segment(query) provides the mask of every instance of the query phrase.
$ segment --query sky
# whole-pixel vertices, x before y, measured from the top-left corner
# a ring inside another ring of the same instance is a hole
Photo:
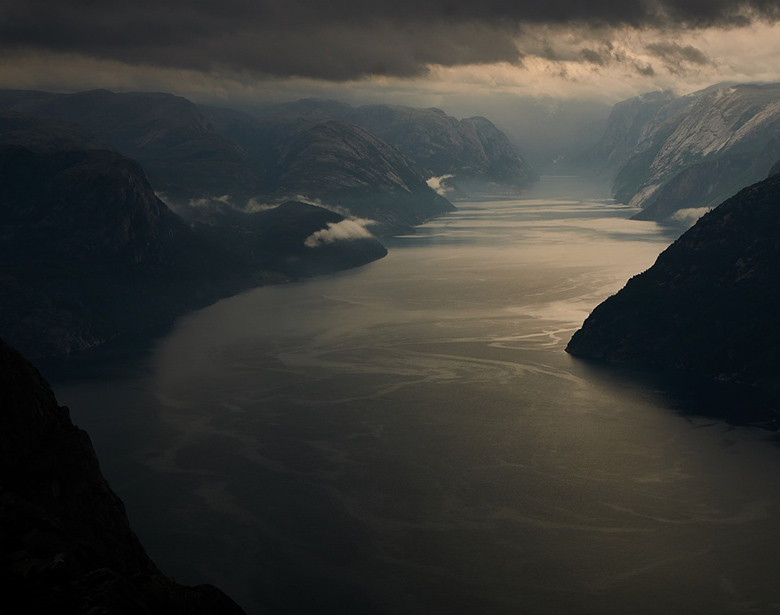
[[[565,124],[604,118],[611,104],[644,92],[671,89],[683,94],[719,82],[780,81],[780,0],[466,0],[0,0],[0,87],[70,91],[103,87],[117,91],[169,91],[203,102],[249,104],[314,96],[356,103],[387,103],[440,107],[457,116],[487,115],[514,136],[536,127],[547,116],[563,131]]]

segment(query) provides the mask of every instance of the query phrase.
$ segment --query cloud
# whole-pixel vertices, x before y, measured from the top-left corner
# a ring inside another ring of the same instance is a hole
[[[250,198],[243,209],[247,213],[253,213],[275,209],[279,207],[280,203],[262,203],[258,201],[254,198]]]
[[[445,197],[454,190],[450,187],[442,183],[446,180],[455,177],[454,175],[450,174],[446,174],[441,176],[436,177],[432,177],[426,180],[427,185],[439,194]]]
[[[601,44],[600,48],[596,49],[592,48],[581,48],[580,55],[585,62],[602,67],[606,67],[616,65],[623,65],[633,72],[644,77],[651,77],[655,75],[655,71],[652,65],[648,62],[638,58],[627,50],[616,47],[612,41],[606,41]]]
[[[679,210],[669,217],[671,221],[683,223],[688,226],[692,226],[696,221],[712,209],[704,206],[703,208],[691,208]]]
[[[665,41],[648,44],[646,48],[650,54],[662,60],[665,68],[674,74],[683,74],[691,65],[700,66],[712,65],[713,61],[708,56],[708,55],[693,45],[682,45],[678,43]]]
[[[307,237],[304,243],[308,248],[314,248],[333,243],[337,241],[350,240],[374,237],[366,227],[375,224],[373,220],[357,218],[343,220],[335,223],[329,222],[326,228],[320,230]]]
[[[352,218],[350,211],[343,207],[336,205],[332,205],[325,203],[320,199],[316,198],[310,198],[304,195],[297,195],[293,198],[300,202],[319,207],[331,211],[347,218]],[[373,224],[373,221],[367,221],[372,224]]]
[[[283,77],[304,77],[340,81],[372,76],[411,77],[425,75],[431,65],[452,66],[506,62],[517,65],[523,63],[523,41],[529,27],[544,25],[570,27],[691,29],[716,26],[733,27],[761,21],[776,21],[780,16],[780,0],[598,0],[590,3],[579,0],[516,0],[512,2],[475,2],[471,0],[340,0],[332,3],[319,0],[189,0],[103,0],[99,2],[51,0],[0,0],[0,50],[18,55],[39,52],[74,55],[145,66]],[[558,50],[550,46],[546,58],[551,59]]]
[[[228,195],[224,195],[219,197],[208,197],[192,199],[189,202],[189,206],[196,208],[208,207],[218,203],[225,205],[232,206],[231,197]]]

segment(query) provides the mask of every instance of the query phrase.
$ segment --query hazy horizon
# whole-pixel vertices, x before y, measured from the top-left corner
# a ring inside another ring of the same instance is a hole
[[[225,4],[202,0],[184,6],[170,0],[155,3],[107,1],[98,5],[44,1],[3,0],[0,16],[0,88],[76,91],[103,87],[116,91],[163,91],[183,95],[197,102],[233,106],[249,106],[314,96],[356,104],[384,103],[440,108],[457,117],[485,115],[505,131],[533,165],[545,165],[561,149],[577,149],[593,140],[613,103],[646,92],[672,89],[682,95],[719,82],[768,82],[780,80],[780,2],[772,0],[698,2],[679,0],[582,3],[569,0],[480,4],[456,0],[431,0],[427,2],[318,3],[307,0],[283,3],[237,0]]]

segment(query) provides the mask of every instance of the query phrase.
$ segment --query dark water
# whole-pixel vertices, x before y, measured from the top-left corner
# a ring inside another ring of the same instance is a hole
[[[80,367],[80,377],[57,382],[59,400],[71,406],[74,421],[91,432],[107,476],[127,505],[131,520],[158,565],[181,582],[216,582],[252,613],[518,614],[523,613],[760,613],[780,611],[780,451],[771,432],[706,418],[708,398],[660,376],[605,369],[574,360],[562,348],[591,308],[648,265],[673,238],[653,224],[627,221],[629,211],[587,196],[597,194],[565,179],[549,179],[524,200],[461,204],[459,212],[394,241],[386,260],[324,280],[254,290],[181,319],[169,333],[132,360],[110,357]],[[736,395],[727,405],[749,404]]]

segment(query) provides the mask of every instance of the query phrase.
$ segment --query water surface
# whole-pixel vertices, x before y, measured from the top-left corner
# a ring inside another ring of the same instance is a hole
[[[550,178],[523,200],[461,203],[458,211],[391,242],[388,257],[361,269],[307,282],[255,289],[184,317],[146,353],[131,360],[108,358],[55,385],[60,402],[71,406],[74,421],[90,431],[110,482],[126,503],[133,525],[158,565],[182,583],[215,582],[250,612],[406,614],[631,613],[731,613],[780,611],[779,451],[770,432],[709,419],[694,389],[657,375],[609,370],[579,361],[562,352],[569,338],[595,305],[649,265],[674,237],[654,223],[627,221],[632,211],[599,197],[605,193],[564,178]]]

